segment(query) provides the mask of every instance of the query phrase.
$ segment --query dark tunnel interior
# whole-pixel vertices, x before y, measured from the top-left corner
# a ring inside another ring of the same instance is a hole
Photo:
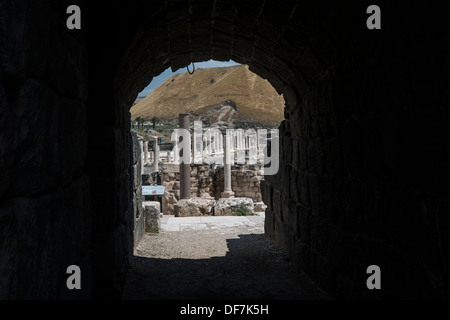
[[[376,1],[382,11],[380,31],[366,28],[368,2],[291,0],[285,1],[259,0],[125,1],[121,2],[63,1],[0,0],[0,299],[87,299],[120,297],[138,236],[135,231],[135,203],[133,167],[136,163],[130,131],[130,108],[138,93],[156,76],[170,66],[174,71],[192,63],[212,59],[247,64],[252,71],[269,82],[285,99],[285,119],[280,125],[280,168],[276,175],[266,176],[261,188],[262,197],[266,205],[265,235],[284,248],[290,259],[325,291],[339,299],[450,299],[450,196],[448,187],[450,155],[448,138],[450,134],[450,29],[446,26],[442,8],[424,1],[414,2]],[[382,268],[383,290],[367,290],[367,266],[375,264]],[[77,264],[83,271],[82,290],[68,290],[66,267]],[[80,30],[68,30],[66,8],[72,4],[80,5],[83,25]]]

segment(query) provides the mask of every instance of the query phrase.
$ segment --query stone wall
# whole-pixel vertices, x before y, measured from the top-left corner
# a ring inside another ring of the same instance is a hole
[[[90,170],[91,183],[97,183],[98,171],[103,171],[107,185],[114,188],[104,198],[113,204],[108,212],[111,225],[107,230],[95,230],[110,237],[100,248],[109,248],[109,261],[114,267],[113,278],[123,270],[122,219],[127,210],[122,188],[128,181],[123,173],[130,164],[123,156],[129,129],[129,109],[138,94],[154,77],[170,67],[174,70],[186,67],[194,61],[230,60],[249,65],[249,69],[270,82],[286,101],[285,120],[280,127],[282,141],[280,169],[278,175],[266,177],[261,196],[270,209],[266,217],[266,234],[282,244],[289,252],[292,259],[326,290],[339,297],[449,297],[450,234],[448,230],[449,192],[448,187],[450,158],[447,138],[450,129],[448,83],[450,39],[445,12],[431,3],[408,3],[407,8],[394,1],[382,1],[382,30],[367,30],[366,25],[368,0],[350,4],[333,1],[294,1],[282,6],[276,1],[197,1],[187,2],[166,1],[159,3],[136,1],[114,4],[93,11],[89,24],[89,59],[94,67],[89,70],[89,92],[103,92],[91,95],[88,110],[96,110],[94,119],[106,114],[104,129],[96,129],[90,124],[91,145],[103,147],[113,164],[105,169]],[[370,292],[365,286],[367,265],[380,264],[384,289]],[[94,147],[88,151],[93,154],[92,164],[98,156]]]
[[[191,164],[191,197],[201,197],[207,195],[212,198],[219,199],[224,187],[223,176],[223,166],[214,166],[203,164]],[[260,182],[263,178],[261,165],[255,165],[237,164],[232,166],[231,177],[232,175],[232,187],[236,197],[247,197],[251,198],[255,201],[261,201]],[[180,196],[179,169],[179,165],[173,164],[160,164],[162,183],[166,188],[162,203],[163,207],[162,213],[166,214],[173,214],[174,210],[173,205],[178,201]]]
[[[415,51],[419,43],[388,51],[367,61],[362,61],[346,70],[324,78],[298,105],[287,110],[286,119],[280,126],[282,160],[278,174],[266,178],[262,185],[263,201],[267,203],[265,233],[284,246],[296,263],[319,283],[323,289],[339,297],[358,298],[434,298],[448,294],[448,255],[450,244],[448,235],[449,217],[449,194],[439,187],[448,184],[449,170],[439,146],[450,133],[443,123],[449,121],[449,113],[440,108],[444,102],[448,104],[448,94],[444,94],[433,75],[439,73],[438,61],[443,61],[444,55],[423,38],[421,43],[431,48]],[[373,263],[381,268],[382,290],[368,290],[366,268]],[[435,64],[430,65],[421,63],[432,58]],[[430,75],[424,78],[415,74]],[[401,52],[409,52],[407,57]]]
[[[235,194],[235,197],[247,197],[252,199],[253,201],[258,202],[262,201],[262,198],[260,188],[260,181],[264,179],[264,171],[261,165],[251,165],[244,164],[240,165],[231,165],[231,181],[232,189]],[[221,166],[216,169],[214,176],[215,186],[215,191],[214,195],[216,199],[220,198],[220,195],[224,188],[224,181],[223,166]]]
[[[262,184],[262,199],[268,206],[266,213],[266,234],[284,246],[293,260],[327,291],[340,298],[450,298],[449,165],[448,141],[450,117],[449,110],[450,35],[445,11],[430,3],[400,5],[394,1],[382,1],[382,30],[367,30],[365,24],[368,2],[362,1],[351,5],[335,1],[291,1],[280,7],[279,1],[143,1],[111,2],[105,7],[93,1],[77,1],[83,11],[82,30],[67,30],[66,25],[68,1],[1,0],[0,8],[0,298],[119,298],[134,244],[132,237],[136,218],[134,161],[131,155],[130,108],[138,93],[156,76],[171,66],[174,71],[195,61],[232,60],[249,65],[250,70],[267,79],[286,100],[285,120],[280,127],[281,142],[280,169],[276,176],[267,176]],[[67,267],[73,264],[81,266],[83,291],[67,291]],[[367,265],[379,264],[382,274],[382,290],[366,290]],[[211,188],[207,178],[201,188]]]
[[[87,80],[87,58],[84,31],[69,32],[64,26],[66,21],[66,7],[64,2],[36,1],[0,1],[0,299],[15,299],[90,298],[92,294],[92,222],[91,181],[86,169],[86,162],[88,151],[88,129],[86,101],[88,97]],[[66,270],[69,265],[78,265],[82,272],[81,285],[85,290],[68,290],[66,286],[67,275]]]
[[[144,235],[145,231],[145,217],[143,213],[143,209],[142,205],[144,198],[142,195],[142,171],[141,173],[142,165],[141,163],[142,159],[141,154],[141,150],[136,132],[131,131],[132,142],[133,184],[133,212],[134,220],[133,231],[130,233],[134,235],[133,244],[134,242],[133,251],[134,250]]]

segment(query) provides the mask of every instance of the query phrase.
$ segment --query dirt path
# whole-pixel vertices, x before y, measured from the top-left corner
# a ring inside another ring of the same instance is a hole
[[[133,268],[129,271],[122,299],[192,300],[199,299],[323,299],[328,297],[301,272],[297,272],[295,266],[290,263],[282,250],[264,236],[262,228],[249,228],[239,226],[219,229],[175,232],[163,232],[156,235],[145,235],[135,252]]]

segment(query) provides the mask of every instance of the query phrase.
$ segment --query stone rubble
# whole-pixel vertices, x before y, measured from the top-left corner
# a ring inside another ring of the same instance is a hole
[[[211,215],[212,209],[215,203],[214,199],[201,198],[195,197],[197,198],[186,199],[182,199],[178,201],[178,202],[174,204],[174,214],[176,217],[199,216],[207,215]]]
[[[218,216],[241,215],[254,215],[254,204],[252,199],[243,197],[241,198],[222,198],[217,201],[213,208],[213,215]]]

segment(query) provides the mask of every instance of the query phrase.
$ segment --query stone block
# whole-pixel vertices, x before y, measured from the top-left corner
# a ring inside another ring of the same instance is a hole
[[[242,197],[236,197],[234,198],[222,198],[217,201],[213,208],[213,214],[216,216],[223,216],[244,215],[254,215],[254,204],[252,198]]]
[[[213,199],[213,198],[209,193],[205,192],[206,193],[202,193],[200,197],[202,198]]]
[[[300,203],[301,201],[300,185],[300,180],[299,175],[297,171],[293,169],[292,171],[291,169],[290,192],[290,198],[296,202],[296,203]]]
[[[245,176],[248,177],[253,177],[257,176],[258,173],[256,171],[252,170],[248,170],[246,171],[245,172]]]
[[[254,194],[252,191],[245,191],[240,193],[245,197],[247,197],[252,198]]]
[[[176,178],[176,174],[174,173],[168,173],[167,176],[168,181],[173,180],[177,179]]]
[[[145,232],[150,233],[158,233],[160,229],[160,214],[161,212],[160,203],[156,201],[143,201],[142,204],[145,220]]]
[[[300,190],[300,198],[301,202],[305,207],[309,207],[310,205],[310,198],[309,193],[310,195],[309,179],[309,175],[305,174],[301,174],[299,175],[300,179],[298,181],[298,186]]]
[[[283,137],[281,141],[282,147],[281,145],[282,149],[283,161],[289,162],[289,164],[292,160],[293,145],[293,141],[291,138],[287,137]]]
[[[306,140],[299,140],[298,143],[298,150],[299,154],[298,155],[299,161],[298,165],[300,173],[301,172],[303,172],[307,170],[307,144]]]
[[[201,198],[192,198],[190,199],[182,199],[177,202],[174,206],[174,214],[176,217],[195,216],[212,215],[212,209],[215,203],[215,199]]]
[[[310,209],[306,209],[306,208],[302,206],[298,206],[297,208],[299,217],[298,218],[298,230],[300,233],[300,238],[302,242],[309,245],[310,243],[310,217],[312,213]]]
[[[254,204],[254,212],[258,213],[259,212],[265,212],[265,211],[267,207],[268,206],[263,203],[265,202],[257,202],[255,203]]]
[[[319,205],[320,204],[319,197],[319,177],[314,174],[309,176],[308,184],[309,186],[310,202],[313,212],[318,213],[320,208]]]
[[[164,173],[179,173],[179,165],[177,164],[167,163],[165,163],[161,165],[161,171]]]

